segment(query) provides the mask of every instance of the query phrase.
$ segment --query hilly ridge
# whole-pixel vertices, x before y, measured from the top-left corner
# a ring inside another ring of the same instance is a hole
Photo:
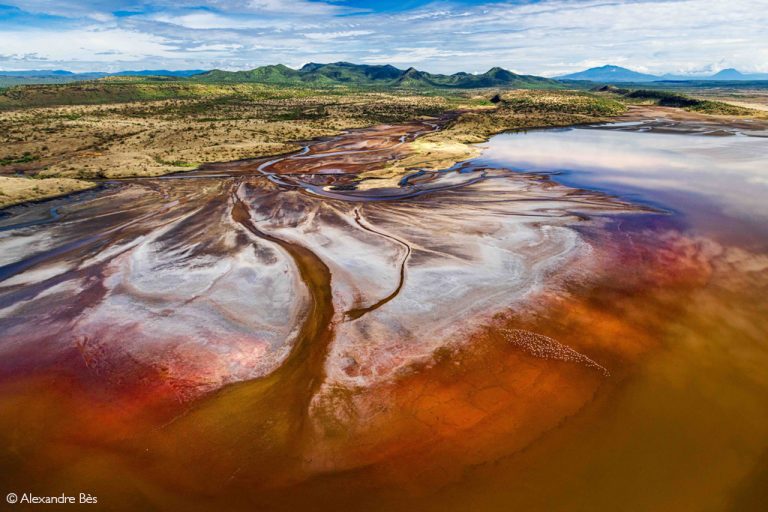
[[[390,65],[367,65],[337,62],[328,64],[310,63],[297,70],[283,65],[269,65],[246,71],[231,71],[213,70],[194,77],[195,80],[213,82],[253,82],[289,85],[340,85],[414,88],[452,88],[463,89],[493,87],[538,88],[562,88],[561,84],[554,80],[530,75],[520,75],[498,67],[493,68],[483,74],[473,74],[462,72],[450,75],[434,74],[418,70],[412,67],[402,70]]]

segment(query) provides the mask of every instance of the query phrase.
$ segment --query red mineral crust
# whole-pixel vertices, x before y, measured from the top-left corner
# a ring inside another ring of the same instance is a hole
[[[357,131],[308,144],[304,151],[272,159],[220,164],[169,179],[125,181],[78,201],[62,201],[55,223],[42,205],[25,213],[3,243],[0,265],[0,411],[1,470],[6,484],[43,492],[85,485],[116,510],[144,508],[203,510],[208,508],[298,510],[377,503],[403,509],[400,494],[414,499],[483,480],[475,476],[540,449],[541,460],[556,460],[558,437],[578,445],[569,428],[586,435],[636,383],[639,369],[656,354],[675,353],[674,340],[695,340],[700,329],[739,325],[739,314],[710,326],[725,300],[741,314],[753,314],[765,285],[766,256],[688,232],[662,212],[603,194],[561,185],[545,175],[470,163],[440,173],[406,169],[400,182],[358,188],[357,174],[406,157],[411,140],[446,123],[447,118]],[[525,470],[493,473],[489,485],[507,486],[503,476]],[[760,338],[759,330],[744,328],[744,340]]]

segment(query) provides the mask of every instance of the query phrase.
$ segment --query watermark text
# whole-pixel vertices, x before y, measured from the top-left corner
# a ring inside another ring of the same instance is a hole
[[[38,495],[28,492],[19,494],[11,492],[6,495],[6,502],[11,505],[16,504],[94,504],[98,504],[98,497],[89,493],[81,492],[73,495],[71,494],[62,493],[59,495]]]

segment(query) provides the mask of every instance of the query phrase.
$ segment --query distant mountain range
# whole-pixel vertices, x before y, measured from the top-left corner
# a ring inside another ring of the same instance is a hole
[[[112,73],[100,72],[77,73],[64,70],[44,70],[0,71],[0,86],[31,84],[60,83],[89,80],[118,76],[152,76],[226,83],[249,82],[286,85],[312,85],[321,86],[346,85],[367,87],[438,88],[452,88],[463,89],[497,87],[526,88],[563,88],[561,81],[575,80],[603,83],[626,83],[680,81],[755,81],[768,80],[768,73],[758,73],[746,74],[732,68],[722,70],[712,75],[652,75],[613,65],[591,68],[580,72],[559,76],[553,79],[530,75],[517,74],[496,66],[483,74],[473,74],[462,72],[449,75],[428,73],[411,67],[403,70],[390,65],[363,65],[344,62],[326,64],[310,63],[297,70],[281,64],[264,66],[245,71],[201,70],[129,70]]]
[[[617,82],[628,82],[651,81],[657,80],[660,78],[653,75],[641,73],[622,67],[610,65],[592,68],[583,71],[556,77],[557,79],[574,80],[583,80],[612,83]]]
[[[520,75],[498,67],[493,68],[483,74],[473,74],[462,72],[450,75],[434,74],[412,68],[402,70],[390,65],[361,65],[344,62],[327,64],[310,63],[297,70],[283,65],[269,65],[246,71],[229,71],[213,70],[195,77],[196,80],[216,82],[256,82],[274,84],[341,85],[422,88],[458,88],[463,89],[493,87],[539,88],[558,88],[563,86],[554,80],[530,75]]]
[[[34,70],[12,71],[4,71],[0,70],[0,76],[9,77],[17,77],[21,78],[28,77],[64,77],[76,79],[88,79],[99,78],[109,76],[165,76],[186,77],[195,75],[205,73],[205,70],[179,70],[175,71],[165,70],[148,70],[122,71],[113,73],[99,72],[92,72],[76,73],[64,70]]]
[[[153,76],[166,77],[166,79],[191,77],[205,72],[205,70],[183,70],[179,71],[161,70],[147,70],[123,71],[114,73],[94,72],[76,73],[64,70],[40,70],[6,71],[0,70],[0,87],[7,86],[41,84],[58,84],[100,79],[112,76]]]
[[[768,73],[760,73],[744,74],[733,68],[724,69],[712,75],[676,75],[672,74],[656,75],[641,73],[619,66],[607,65],[588,69],[580,72],[555,77],[559,80],[582,80],[607,83],[636,82],[671,81],[739,81],[768,80]]]

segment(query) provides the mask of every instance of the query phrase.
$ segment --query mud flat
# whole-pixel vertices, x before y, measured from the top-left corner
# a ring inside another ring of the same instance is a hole
[[[482,156],[441,167],[403,163],[419,156],[419,143],[451,126],[452,118],[434,118],[351,131],[310,143],[297,152],[277,157],[209,165],[191,173],[119,183],[75,201],[62,200],[52,218],[49,204],[14,210],[0,221],[0,406],[7,412],[0,421],[4,483],[40,491],[86,487],[112,508],[253,509],[495,510],[512,505],[552,510],[588,507],[591,499],[607,509],[640,510],[752,502],[768,426],[765,404],[768,327],[760,314],[767,288],[768,250],[756,237],[724,238],[735,225],[748,232],[752,226],[726,193],[722,203],[690,199],[711,187],[710,174],[702,175],[702,186],[646,198],[647,190],[670,191],[652,174],[638,190],[619,187],[608,171],[645,165],[628,150],[601,160],[594,137],[679,137],[679,156],[657,139],[646,139],[664,173],[685,172],[676,163],[691,157],[686,137],[710,137],[724,146],[704,159],[730,162],[729,143],[745,138],[761,142],[762,131],[723,126],[701,132],[679,120],[658,121],[659,113],[613,125],[584,128],[585,138],[559,152],[570,131],[502,135],[476,149]],[[738,164],[758,177],[765,160],[756,150]],[[537,133],[547,134],[526,153],[506,146]],[[729,230],[703,215],[716,205]],[[589,162],[611,179],[588,181]],[[599,493],[582,489],[584,480],[607,482]],[[663,460],[664,481],[654,480],[654,457]],[[643,493],[629,493],[640,469]],[[746,214],[761,215],[759,203],[749,203]],[[707,493],[701,494],[690,481],[706,482]]]

